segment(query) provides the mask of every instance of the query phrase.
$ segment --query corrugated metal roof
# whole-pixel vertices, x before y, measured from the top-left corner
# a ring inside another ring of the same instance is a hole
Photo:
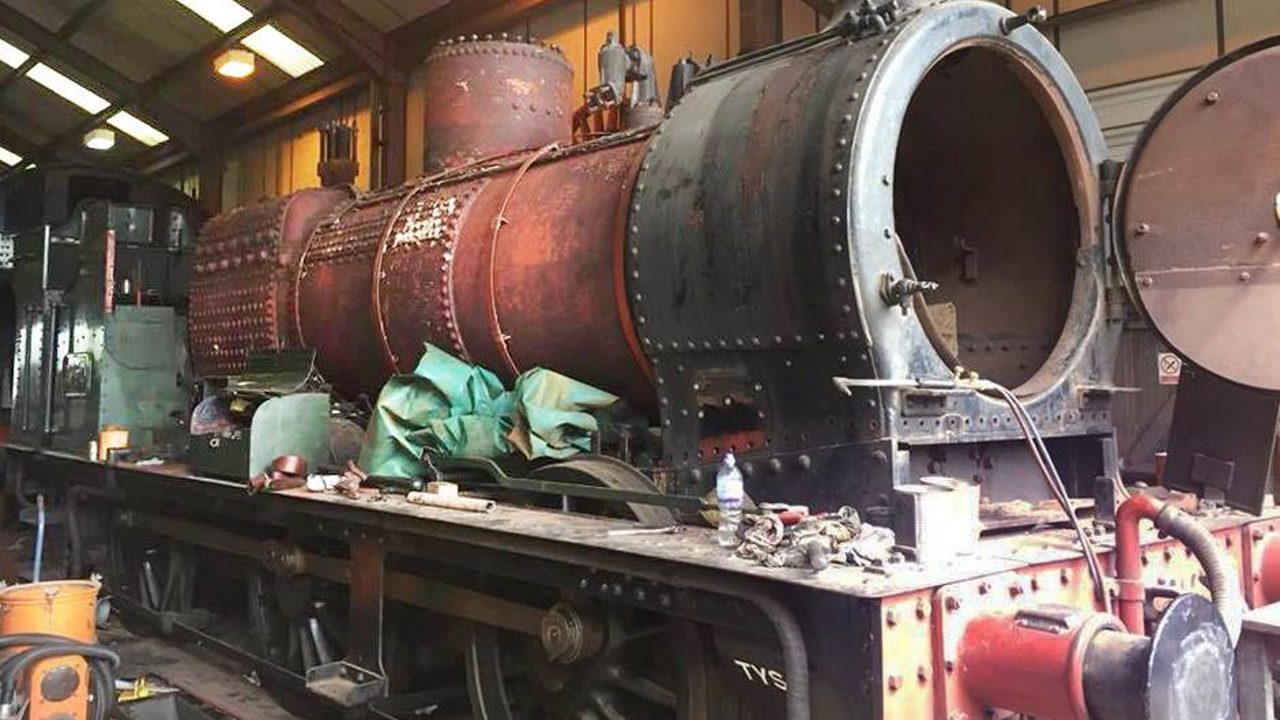
[[[194,57],[224,37],[221,31],[176,0],[0,0],[0,10],[21,15],[14,22],[26,22],[36,36],[38,28],[55,43],[65,43],[70,54],[81,53],[89,65],[98,64],[140,89],[154,78],[185,62],[190,66],[155,91],[155,98],[187,116],[195,124],[207,122],[236,107],[293,81],[289,76],[260,57],[255,75],[242,81],[227,81],[212,73],[212,58]],[[26,78],[5,79],[13,70],[0,64],[0,127],[34,145],[44,145],[73,131],[88,119],[88,115]],[[339,0],[377,32],[385,34],[447,4],[451,0]],[[111,78],[94,78],[94,67],[77,67],[73,57],[56,57],[33,38],[0,22],[0,36],[33,55],[33,61],[47,62],[109,100],[128,100],[112,90]],[[270,24],[328,63],[349,55],[342,39],[328,35],[316,19],[278,10]],[[144,151],[142,146],[122,134],[114,154],[122,156]],[[280,7],[271,0],[236,0],[255,15],[269,6]],[[157,120],[158,129],[174,135]]]
[[[200,21],[187,10],[171,0],[116,0],[106,4],[72,37],[71,42],[137,83],[143,82],[160,71],[180,61],[194,50],[222,36],[214,27]]]
[[[56,31],[70,18],[72,14],[91,0],[4,0],[4,4],[13,8],[52,31]]]
[[[449,0],[343,0],[343,4],[359,14],[366,20],[383,32],[387,32],[407,23],[443,6],[449,4]]]

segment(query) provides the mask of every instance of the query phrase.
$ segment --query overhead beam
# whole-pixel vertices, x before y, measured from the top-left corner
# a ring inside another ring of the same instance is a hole
[[[56,31],[55,35],[62,40],[70,40],[97,11],[111,0],[92,0],[82,6]],[[34,53],[24,63],[0,80],[0,95],[6,92],[10,85],[18,79],[24,76],[41,59],[39,53]]]
[[[157,98],[143,98],[140,87],[105,63],[52,32],[7,4],[0,3],[0,26],[32,43],[42,53],[66,65],[115,96],[115,106],[120,107],[135,106],[145,114],[150,115],[165,133],[192,149],[199,149],[202,143],[199,131],[199,123],[193,118]]]
[[[38,155],[41,149],[40,145],[29,140],[13,129],[0,125],[0,146],[17,153],[24,158],[23,166]]]
[[[411,22],[393,32],[391,36],[391,46],[395,61],[400,68],[407,72],[421,63],[436,43],[452,35],[487,32],[501,30],[523,15],[556,0],[468,0],[464,2],[456,0]]]

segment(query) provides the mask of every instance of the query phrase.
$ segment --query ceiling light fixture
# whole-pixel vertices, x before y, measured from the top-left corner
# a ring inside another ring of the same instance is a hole
[[[87,148],[99,151],[104,151],[109,150],[114,147],[116,140],[116,136],[113,130],[106,128],[96,128],[87,133],[84,138],[84,143]]]
[[[15,166],[22,161],[22,157],[8,149],[0,146],[0,163],[10,166]]]
[[[228,78],[239,79],[246,78],[254,73],[256,56],[251,51],[238,48],[232,48],[219,55],[214,62],[214,67],[217,73]]]

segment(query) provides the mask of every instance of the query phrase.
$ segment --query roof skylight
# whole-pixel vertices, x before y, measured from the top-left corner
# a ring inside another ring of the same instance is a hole
[[[166,142],[169,138],[166,134],[126,111],[120,111],[107,120],[108,124],[129,135],[140,142],[150,147]]]
[[[26,74],[28,78],[40,84],[61,97],[91,114],[97,115],[111,106],[108,101],[67,76],[42,63],[37,63]]]

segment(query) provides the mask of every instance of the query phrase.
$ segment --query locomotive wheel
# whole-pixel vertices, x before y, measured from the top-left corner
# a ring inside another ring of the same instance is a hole
[[[284,578],[261,571],[250,575],[248,585],[249,632],[255,655],[293,671],[303,673],[315,666],[326,664],[342,657],[340,639],[345,631],[340,625],[340,614],[335,615],[324,600],[319,597],[313,582],[307,577]]]
[[[467,686],[475,719],[483,720],[708,720],[707,681],[701,637],[691,624],[650,616],[647,620],[617,616],[609,619],[608,641],[597,654],[566,664],[549,659],[541,641],[484,626],[472,625],[466,653]]]
[[[620,490],[650,492],[660,495],[660,490],[642,473],[630,465],[614,458],[597,455],[583,455],[570,460],[554,463],[540,467],[530,473],[533,478],[598,486]],[[588,514],[632,518],[648,526],[659,527],[673,524],[677,521],[672,511],[662,506],[633,503],[611,503],[571,497],[571,510]]]

